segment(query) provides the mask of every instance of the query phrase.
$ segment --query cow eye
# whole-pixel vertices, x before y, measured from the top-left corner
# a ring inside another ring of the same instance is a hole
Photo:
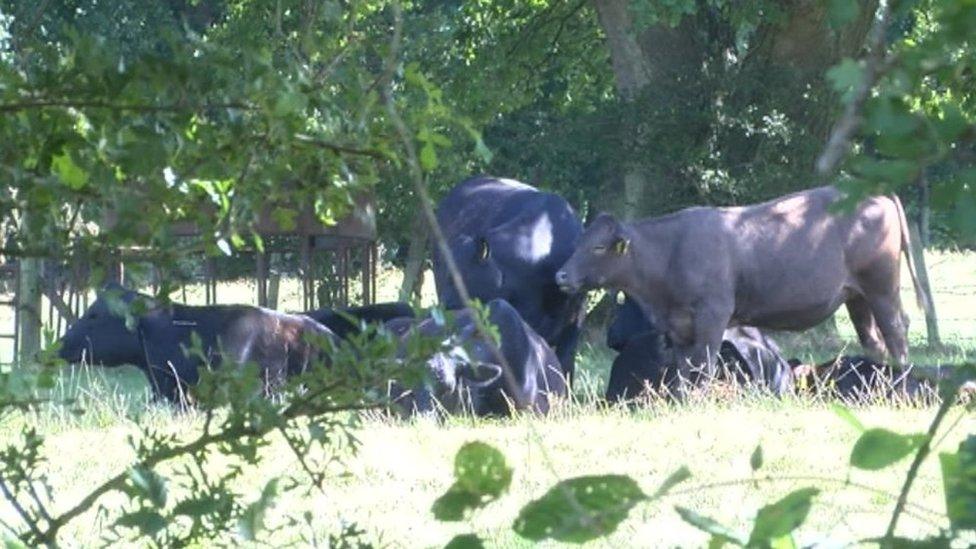
[[[606,247],[602,245],[598,245],[600,246],[595,246],[593,249],[593,253],[597,255],[601,255],[605,253],[606,251]]]

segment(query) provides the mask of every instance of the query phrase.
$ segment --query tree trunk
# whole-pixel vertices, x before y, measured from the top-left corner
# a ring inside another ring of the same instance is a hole
[[[593,4],[606,37],[617,90],[622,101],[631,103],[650,82],[650,69],[646,62],[643,51],[637,39],[630,12],[628,0],[594,0]],[[647,184],[646,176],[640,170],[635,162],[627,162],[622,166],[623,186],[621,213],[626,219],[634,219],[640,215],[640,206]],[[622,143],[630,144],[636,136],[633,126],[625,121],[620,128]],[[627,121],[634,122],[633,117],[625,117]]]
[[[19,364],[24,365],[35,359],[40,350],[42,321],[41,317],[42,303],[41,280],[41,259],[34,257],[22,257],[20,261],[20,285],[18,293],[18,346],[19,355],[17,359]]]
[[[423,280],[423,271],[427,248],[429,231],[422,214],[418,213],[413,222],[410,241],[408,247],[408,257],[403,271],[404,275],[398,298],[402,301],[410,301],[413,296],[419,296]]]

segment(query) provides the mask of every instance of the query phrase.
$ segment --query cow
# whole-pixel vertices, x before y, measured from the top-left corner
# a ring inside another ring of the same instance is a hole
[[[555,272],[571,255],[582,232],[582,225],[571,206],[562,198],[517,181],[486,176],[478,176],[463,181],[451,190],[438,204],[436,215],[449,251],[471,297],[486,303],[495,298],[504,299],[513,306],[527,323],[553,347],[568,379],[573,375],[575,352],[584,315],[584,295],[562,293],[554,280]],[[438,299],[445,309],[458,309],[464,306],[441,250],[435,246],[433,270]]]
[[[130,310],[135,313],[152,305],[155,301],[151,296],[132,291],[111,282],[98,292],[95,300],[76,321],[71,324],[59,341],[59,357],[70,363],[80,363],[84,361],[93,364],[101,364],[107,366],[133,365],[141,368],[145,368],[145,357],[134,323],[127,327],[126,317]]]
[[[790,361],[795,376],[798,389],[817,395],[828,396],[859,403],[876,399],[895,400],[925,404],[936,402],[938,394],[936,384],[930,380],[916,375],[914,371],[897,368],[865,356],[855,356],[841,355],[833,359],[814,366],[802,364],[794,358]]]
[[[98,292],[96,299],[76,322],[71,324],[60,340],[59,357],[70,363],[86,362],[111,367],[129,364],[142,368],[146,367],[145,356],[133,324],[130,330],[126,323],[126,315],[130,308],[143,309],[156,302],[153,297],[130,290],[116,283],[109,283]],[[382,322],[395,317],[412,317],[415,313],[406,303],[393,302],[341,309],[320,309],[302,313],[322,324],[342,339],[359,332],[360,326],[352,320],[357,319],[368,324]]]
[[[145,357],[145,371],[155,395],[176,403],[185,402],[186,389],[198,382],[200,368],[214,368],[229,364],[257,363],[266,395],[280,387],[287,377],[300,374],[313,364],[325,364],[337,338],[330,330],[309,317],[246,305],[223,305],[195,306],[172,304],[155,306],[138,317],[137,332]],[[195,342],[199,342],[199,348],[194,349]]]
[[[548,413],[552,397],[566,397],[567,383],[557,357],[546,341],[527,324],[512,305],[501,299],[493,299],[487,305],[487,321],[498,330],[498,346],[486,339],[477,328],[473,310],[467,309],[454,311],[453,331],[447,333],[446,325],[433,317],[409,322],[394,320],[387,327],[401,336],[403,351],[414,332],[423,337],[442,338],[446,343],[442,349],[426,359],[428,383],[411,391],[397,390],[394,395],[398,405],[409,413],[432,413],[436,402],[446,413],[456,413],[467,410],[478,416],[506,416],[513,410],[529,410],[543,414]]]
[[[670,339],[647,318],[635,300],[628,296],[616,308],[614,318],[607,330],[607,345],[619,353],[612,365],[606,395],[607,400],[613,402],[637,396],[648,387],[662,388],[674,385],[678,371]],[[732,379],[740,383],[762,385],[778,397],[792,390],[792,369],[773,340],[757,329],[749,327],[735,327],[724,331],[718,359],[725,368],[715,374],[720,379],[731,373]]]
[[[765,329],[807,330],[830,316],[842,303],[846,305],[864,348],[880,357],[888,352],[899,366],[907,363],[906,319],[899,297],[900,255],[905,253],[920,305],[929,299],[919,287],[909,248],[910,244],[903,207],[896,196],[868,197],[847,214],[832,211],[844,195],[834,187],[820,187],[751,206],[718,208],[698,207],[626,224],[607,214],[599,214],[580,239],[576,251],[557,273],[555,280],[564,290],[574,295],[586,288],[601,287],[624,291],[664,329],[673,344],[682,379],[694,373],[713,374],[724,331],[729,326],[752,326]]]

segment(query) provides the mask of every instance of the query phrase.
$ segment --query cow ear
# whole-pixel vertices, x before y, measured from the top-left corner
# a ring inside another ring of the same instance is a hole
[[[458,367],[457,374],[465,379],[470,387],[484,387],[493,383],[501,377],[502,369],[500,365],[482,362],[467,362]]]
[[[622,255],[626,254],[629,250],[630,240],[622,236],[618,236],[615,240],[612,246],[613,252],[617,255]]]
[[[477,256],[480,261],[485,261],[490,258],[491,252],[489,244],[487,240],[483,236],[476,241],[477,249]]]

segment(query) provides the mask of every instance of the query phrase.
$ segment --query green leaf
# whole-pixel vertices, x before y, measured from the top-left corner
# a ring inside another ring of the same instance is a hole
[[[797,545],[792,535],[787,535],[782,537],[771,540],[769,544],[770,549],[796,549]]]
[[[819,489],[813,488],[804,488],[792,492],[775,503],[765,506],[758,511],[750,538],[749,545],[760,544],[789,535],[792,532],[804,522],[810,510],[813,497],[820,493]]]
[[[828,12],[829,22],[832,29],[839,30],[854,20],[858,15],[860,11],[858,0],[829,0]]]
[[[278,485],[279,479],[273,478],[267,482],[258,499],[250,504],[244,511],[241,516],[238,524],[240,532],[243,538],[249,541],[255,541],[258,532],[264,528],[264,520],[266,512],[273,504],[274,499],[278,493]]]
[[[941,115],[935,123],[935,127],[941,139],[946,142],[952,142],[962,134],[969,125],[959,106],[953,103],[947,103],[943,108]]]
[[[687,523],[702,531],[712,535],[712,539],[709,544],[709,547],[721,547],[725,542],[744,547],[745,543],[740,536],[733,531],[715,520],[683,507],[677,506],[675,508],[680,517]]]
[[[167,499],[167,493],[164,479],[152,470],[139,466],[129,470],[129,479],[136,491],[136,494],[147,499],[156,507],[161,508],[165,507]]]
[[[445,549],[483,549],[484,545],[481,539],[476,534],[472,534],[464,534],[458,535],[453,538],[445,545]]]
[[[507,466],[503,453],[483,442],[475,441],[464,444],[456,455],[454,467],[455,483],[441,496],[434,503],[431,509],[436,519],[443,521],[455,521],[462,520],[466,512],[484,505],[500,496],[511,484],[513,470]]]
[[[847,407],[839,403],[832,403],[830,407],[833,412],[857,430],[862,432],[865,430],[865,426],[860,421]]]
[[[534,541],[549,539],[566,542],[581,543],[605,536],[613,532],[636,504],[648,498],[631,477],[619,475],[577,477],[559,482],[544,495],[523,507],[513,525],[515,532],[522,537]]]
[[[468,491],[478,495],[497,497],[508,488],[511,483],[513,471],[506,463],[504,456],[500,451],[489,445],[479,441],[465,443],[456,455],[454,471],[458,485]]]
[[[830,82],[834,90],[842,94],[842,101],[846,103],[850,102],[853,97],[854,90],[859,86],[863,78],[863,72],[859,63],[850,58],[845,58],[839,64],[832,67],[826,72],[826,77]]]
[[[430,141],[425,142],[420,151],[420,164],[424,171],[429,172],[437,168],[438,164],[437,155],[434,144]]]
[[[758,471],[762,467],[763,463],[763,454],[761,445],[757,445],[750,457],[750,466],[753,472]]]
[[[144,508],[121,516],[114,524],[117,526],[136,529],[146,536],[151,537],[166,528],[167,523],[164,517],[155,510]]]
[[[476,494],[467,491],[461,488],[455,483],[443,494],[435,500],[431,510],[434,516],[437,520],[446,522],[463,520],[467,512],[483,505],[482,498]]]
[[[681,467],[668,476],[658,489],[650,497],[651,500],[656,500],[666,495],[673,487],[682,482],[691,478],[691,473],[687,466],[681,466]]]
[[[286,91],[278,96],[277,100],[274,107],[274,114],[278,117],[282,117],[297,113],[303,112],[307,108],[308,99],[304,94],[292,91]]]
[[[886,467],[900,460],[918,448],[927,437],[923,434],[903,435],[881,428],[873,428],[863,432],[853,447],[850,459],[851,465],[857,468],[867,470],[878,470]]]
[[[947,515],[954,530],[976,530],[976,435],[969,435],[960,445],[957,453],[941,453],[939,457],[942,472]]]
[[[74,190],[81,190],[87,185],[88,179],[88,174],[75,163],[69,154],[65,152],[60,155],[53,157],[51,165],[54,172],[66,186]]]

